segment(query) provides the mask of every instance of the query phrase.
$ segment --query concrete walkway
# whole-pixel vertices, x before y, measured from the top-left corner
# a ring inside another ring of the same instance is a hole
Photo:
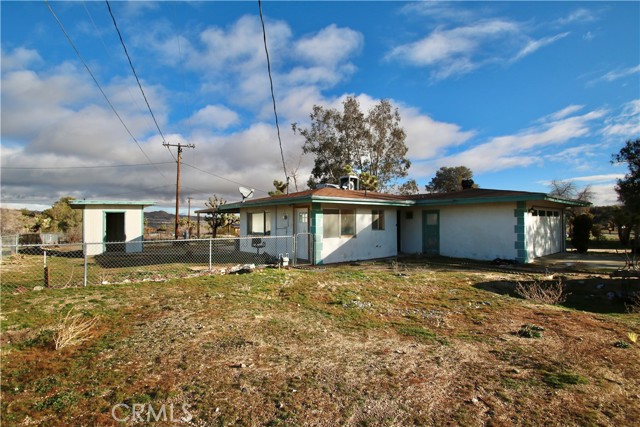
[[[625,268],[625,255],[621,252],[617,253],[613,250],[602,250],[590,251],[586,254],[580,254],[576,252],[569,252],[559,253],[538,258],[535,259],[533,265],[547,267],[551,269],[598,271],[600,272],[604,271],[609,272]]]

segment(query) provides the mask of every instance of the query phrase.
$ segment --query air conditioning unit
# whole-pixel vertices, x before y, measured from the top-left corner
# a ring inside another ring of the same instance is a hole
[[[347,175],[349,176],[344,176],[340,177],[340,184],[339,184],[341,189],[350,190],[360,190],[359,179],[357,176],[353,175]]]

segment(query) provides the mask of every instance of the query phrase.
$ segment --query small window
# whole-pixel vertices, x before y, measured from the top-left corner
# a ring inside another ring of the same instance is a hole
[[[559,211],[554,211],[553,214],[554,217],[559,217]]]
[[[531,211],[532,216],[538,216],[538,211],[534,209],[534,210]]]
[[[270,235],[270,213],[266,211],[264,212],[251,212],[247,213],[247,218],[248,228],[247,233],[250,235]]]
[[[546,215],[546,211],[542,210],[538,211],[539,216],[543,217],[544,216]]]
[[[306,212],[299,212],[298,215],[298,222],[301,223],[307,223],[308,221],[308,212],[304,211]]]
[[[426,225],[438,225],[438,214],[436,213],[428,213],[426,219]]]
[[[548,217],[552,217],[553,216],[553,212],[552,211],[548,211],[546,212]]]
[[[384,210],[372,210],[372,229],[375,230],[385,230],[385,219]]]
[[[409,220],[413,219],[413,211],[407,211],[405,217],[408,221]]]

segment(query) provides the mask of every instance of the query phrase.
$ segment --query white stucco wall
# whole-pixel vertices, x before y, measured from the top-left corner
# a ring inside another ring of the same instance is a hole
[[[401,212],[401,245],[403,253],[422,253],[422,212],[426,210],[440,212],[440,254],[444,256],[482,260],[492,260],[496,258],[515,259],[517,255],[515,247],[516,235],[514,229],[516,222],[514,211],[516,207],[516,203],[497,203],[493,204],[448,206],[437,206],[411,209],[413,215],[413,219],[407,219],[406,210]]]
[[[140,252],[143,248],[143,213],[141,207],[133,207],[117,205],[86,205],[83,210],[83,240],[87,244],[87,255],[96,255],[104,252],[103,242],[105,237],[105,212],[124,212],[125,216],[125,237],[126,241],[125,252]]]
[[[440,254],[445,256],[483,260],[492,260],[497,258],[514,259],[518,256],[515,246],[516,235],[514,229],[516,222],[514,211],[516,207],[516,203],[499,203],[497,204],[455,206],[440,209],[441,232],[440,237]]]
[[[331,238],[323,237],[321,256],[323,264],[389,257],[397,255],[396,208],[345,206],[340,205],[339,208],[350,209],[356,209],[356,235],[352,237],[339,237]],[[385,230],[372,230],[372,209],[384,209]],[[338,208],[338,206],[326,204],[322,207],[328,209]]]
[[[402,209],[400,214],[401,222],[400,228],[401,232],[401,252],[407,254],[418,254],[422,253],[422,209],[415,208],[413,209]]]
[[[549,207],[537,207],[538,215],[535,216],[528,212],[525,214],[526,248],[529,260],[533,260],[534,258],[556,253],[561,252],[564,248],[564,243],[565,235],[563,223],[563,211],[557,208]],[[540,210],[545,210],[545,217],[538,214]],[[553,215],[549,216],[548,213],[557,213],[558,217]]]
[[[260,238],[266,245],[259,250],[260,255],[266,253],[274,257],[288,253],[291,257],[293,248],[293,243],[291,238],[285,238],[282,236],[292,236],[294,232],[294,226],[295,218],[293,214],[293,208],[288,206],[273,206],[268,208],[240,209],[240,240],[239,247],[241,251],[251,253],[258,253],[258,249],[252,246],[253,238]],[[265,236],[260,235],[252,236],[248,234],[248,213],[261,213],[263,212],[269,212],[270,216],[270,234]]]

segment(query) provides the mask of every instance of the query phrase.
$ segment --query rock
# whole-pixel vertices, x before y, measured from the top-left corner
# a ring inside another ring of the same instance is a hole
[[[33,289],[33,291],[40,291],[44,290],[44,287],[42,286],[35,286]]]
[[[243,265],[237,265],[233,267],[232,267],[228,270],[228,274],[244,274],[254,272],[252,271],[256,269],[255,264],[245,264]]]

